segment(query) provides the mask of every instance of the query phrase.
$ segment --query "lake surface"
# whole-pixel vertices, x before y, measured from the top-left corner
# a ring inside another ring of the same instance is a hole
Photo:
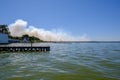
[[[51,47],[51,51],[49,52],[39,52],[15,53],[17,52],[11,53],[4,53],[0,52],[0,80],[120,80],[120,43],[41,43],[37,43],[33,45],[39,46],[37,45],[48,45]],[[15,45],[17,44],[12,44]]]

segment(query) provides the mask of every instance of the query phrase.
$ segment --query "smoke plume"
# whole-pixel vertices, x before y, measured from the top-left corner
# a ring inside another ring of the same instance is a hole
[[[63,31],[55,29],[53,30],[46,30],[42,28],[37,28],[33,26],[29,26],[27,22],[28,21],[21,20],[23,19],[19,19],[17,20],[13,23],[9,25],[9,29],[12,36],[18,36],[19,37],[25,34],[28,34],[30,36],[34,36],[42,40],[47,41],[86,41],[90,40],[88,39],[86,34],[83,35],[79,37],[75,37],[70,35]]]

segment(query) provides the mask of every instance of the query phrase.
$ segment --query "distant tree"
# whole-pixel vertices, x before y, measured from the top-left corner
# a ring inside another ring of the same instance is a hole
[[[38,38],[33,36],[28,36],[30,35],[26,34],[22,36],[22,39],[26,38],[28,42],[33,42],[31,43],[36,42],[44,42]]]
[[[20,38],[25,39],[23,38],[29,39],[29,35],[27,34],[24,35]]]
[[[10,35],[10,33],[7,25],[0,25],[0,32],[3,33]]]
[[[30,36],[29,39],[31,42],[43,42],[43,41],[36,37],[32,36]]]

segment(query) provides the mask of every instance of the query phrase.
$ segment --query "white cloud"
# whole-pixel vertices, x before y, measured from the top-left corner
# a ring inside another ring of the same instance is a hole
[[[75,37],[68,34],[62,30],[58,29],[48,30],[46,30],[42,28],[37,28],[33,26],[28,26],[27,21],[21,20],[23,19],[19,19],[15,21],[16,22],[9,25],[9,29],[11,33],[12,36],[21,36],[25,34],[29,34],[27,35],[38,37],[38,38],[43,40],[46,41],[87,41],[90,39],[87,38],[87,34],[83,34],[82,36]]]

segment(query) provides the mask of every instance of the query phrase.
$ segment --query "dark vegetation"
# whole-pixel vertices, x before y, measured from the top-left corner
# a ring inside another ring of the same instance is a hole
[[[8,29],[7,25],[0,25],[0,31],[1,33],[10,34],[9,30]]]
[[[21,37],[17,37],[9,35],[10,40],[11,39],[20,40],[18,41],[23,42],[23,39],[26,38],[27,42],[42,42],[44,41],[39,39],[39,38],[32,36],[30,36],[26,34]]]

